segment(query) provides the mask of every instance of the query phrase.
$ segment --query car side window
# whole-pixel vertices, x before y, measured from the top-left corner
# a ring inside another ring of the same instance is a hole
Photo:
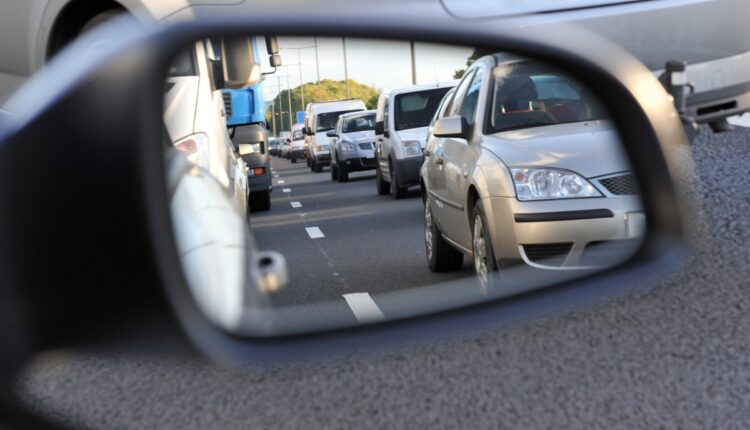
[[[475,121],[475,117],[482,85],[484,72],[482,68],[478,68],[473,77],[461,104],[458,114],[464,118],[469,126],[473,125]]]
[[[437,111],[436,116],[436,120],[444,117],[450,109],[455,91],[449,91],[444,98],[441,103]]]
[[[453,116],[460,115],[459,108],[463,105],[463,100],[466,94],[473,77],[476,69],[473,69],[468,72],[457,86],[449,112],[449,116]]]
[[[384,129],[388,131],[389,125],[389,100],[390,99],[386,98],[384,105],[383,117]]]

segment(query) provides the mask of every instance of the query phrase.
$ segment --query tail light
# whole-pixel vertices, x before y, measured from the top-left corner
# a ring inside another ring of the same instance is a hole
[[[174,143],[174,148],[180,151],[186,153],[188,160],[200,167],[204,168],[208,168],[208,137],[202,133],[198,133],[186,137]]]

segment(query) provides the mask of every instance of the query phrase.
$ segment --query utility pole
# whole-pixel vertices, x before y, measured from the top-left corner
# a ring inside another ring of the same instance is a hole
[[[291,90],[289,82],[289,71],[287,67],[287,72],[286,76],[287,80],[287,93],[288,103],[289,111],[288,109],[289,123],[289,129],[290,133],[291,133],[293,121],[292,123],[292,116],[291,95]]]
[[[277,97],[279,98],[280,106],[279,116],[280,118],[280,124],[279,131],[283,131],[284,130],[283,117],[283,104],[281,101],[281,80],[280,82],[281,77],[277,75],[277,81],[278,93]]]
[[[315,35],[314,37],[315,54],[316,60],[316,83],[318,94],[319,99],[320,97],[320,71],[319,66],[318,47],[317,38]]]
[[[412,85],[416,85],[417,81],[416,75],[416,71],[415,50],[415,43],[412,39],[410,42],[411,57],[412,79]]]
[[[272,122],[273,136],[278,136],[276,129],[275,114],[275,100],[272,100]]]
[[[345,37],[342,37],[343,52],[344,66],[345,80],[345,84],[346,98],[349,99],[350,97],[350,91],[348,73],[347,57],[346,48],[346,41]]]
[[[300,86],[301,111],[305,109],[304,94],[304,83],[302,79],[301,59],[300,54],[301,49],[297,50],[298,59],[298,63],[297,63],[299,75],[300,85]]]

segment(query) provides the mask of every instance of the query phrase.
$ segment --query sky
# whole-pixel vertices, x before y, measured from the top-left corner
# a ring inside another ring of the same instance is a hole
[[[408,41],[399,41],[346,38],[346,50],[349,79],[381,89],[396,88],[411,85],[411,68],[410,45]],[[304,83],[313,83],[317,81],[315,37],[278,37],[282,65],[275,74],[267,75],[264,87],[264,100],[271,100],[276,97],[280,83],[282,91],[287,88],[287,82],[293,88],[300,85],[300,72]],[[455,70],[464,68],[467,59],[472,52],[472,48],[432,44],[415,42],[415,59],[417,74],[417,84],[422,84],[451,80]],[[343,80],[345,75],[342,38],[317,38],[317,49],[320,79]],[[261,55],[263,71],[270,70],[268,55]],[[261,44],[261,53],[265,52],[265,46]]]

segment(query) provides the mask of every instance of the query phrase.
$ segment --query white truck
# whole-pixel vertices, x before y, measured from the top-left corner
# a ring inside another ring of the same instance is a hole
[[[303,130],[305,137],[306,158],[311,170],[315,172],[321,172],[324,166],[330,165],[329,137],[327,136],[327,132],[334,129],[340,115],[344,113],[362,111],[367,110],[363,101],[358,99],[348,99],[344,100],[310,103],[307,106],[305,118],[305,126]]]
[[[424,158],[423,153],[428,127],[440,103],[447,92],[456,85],[457,81],[411,86],[383,92],[379,98],[376,116],[375,133],[376,184],[378,195],[390,194],[396,199],[404,198],[409,187],[419,185],[419,174]]]

